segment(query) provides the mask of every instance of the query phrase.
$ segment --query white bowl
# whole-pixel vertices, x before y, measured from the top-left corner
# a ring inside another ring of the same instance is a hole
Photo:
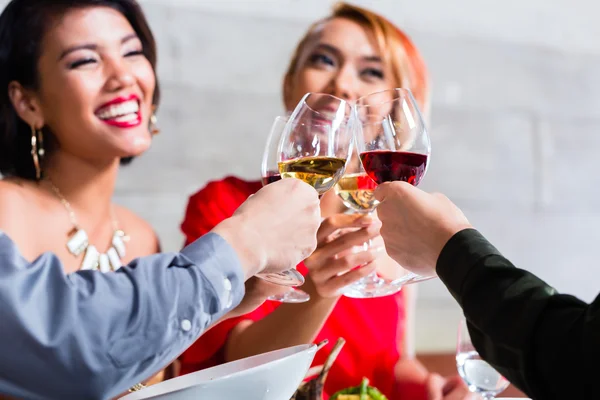
[[[233,399],[256,400],[277,400],[290,399],[305,376],[311,364],[317,349],[317,345],[299,345],[235,361],[175,378],[129,394],[120,399],[125,400],[152,399],[186,400],[199,399]]]

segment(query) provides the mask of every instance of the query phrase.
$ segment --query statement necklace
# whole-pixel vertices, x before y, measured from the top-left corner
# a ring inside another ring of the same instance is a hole
[[[111,246],[106,253],[100,253],[95,246],[89,243],[89,238],[85,230],[79,226],[75,213],[70,204],[50,179],[46,178],[49,183],[52,190],[59,199],[67,211],[72,225],[73,229],[66,246],[70,253],[76,257],[85,252],[85,253],[80,269],[83,270],[98,270],[104,273],[116,270],[122,266],[122,259],[126,254],[126,248],[125,243],[129,238],[118,226],[118,222],[115,217],[114,212],[111,206],[111,216],[114,233],[111,242]]]

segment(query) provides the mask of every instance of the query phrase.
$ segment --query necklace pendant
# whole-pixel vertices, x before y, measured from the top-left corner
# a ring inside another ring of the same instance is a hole
[[[107,251],[106,256],[107,256],[113,271],[115,271],[121,267],[122,265],[121,259],[120,259],[118,254],[114,247],[112,247]]]
[[[115,250],[120,258],[124,258],[126,254],[126,251],[124,239],[125,235],[123,231],[119,230],[114,233],[112,240],[112,245]]]
[[[70,238],[67,243],[67,247],[70,253],[77,257],[88,247],[89,241],[87,234],[84,229],[78,229]]]
[[[115,232],[115,236],[116,235],[122,238],[123,242],[128,243],[130,239],[130,236],[126,234],[123,230],[119,229],[118,228]]]
[[[90,270],[97,269],[98,267],[99,253],[97,249],[92,245],[88,245],[84,258],[82,262],[81,270]]]
[[[100,272],[105,273],[110,272],[110,265],[108,257],[106,254],[100,254],[99,259],[99,268]]]

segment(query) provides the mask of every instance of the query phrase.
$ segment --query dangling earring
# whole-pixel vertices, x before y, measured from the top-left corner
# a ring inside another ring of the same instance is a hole
[[[39,182],[42,174],[41,163],[45,154],[45,151],[43,145],[43,134],[41,128],[40,130],[36,129],[34,125],[31,125],[31,153],[36,174],[36,178]]]
[[[155,113],[156,107],[157,106],[153,106],[152,109],[152,115],[150,116],[149,125],[149,130],[152,136],[156,135],[160,133],[160,130],[157,125],[157,118]]]

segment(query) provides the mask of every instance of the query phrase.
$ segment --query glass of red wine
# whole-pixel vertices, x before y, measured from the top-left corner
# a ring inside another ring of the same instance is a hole
[[[281,179],[278,165],[279,153],[279,143],[282,137],[286,124],[288,121],[288,117],[278,116],[275,119],[270,131],[264,150],[261,168],[262,185],[265,186]],[[286,303],[302,303],[310,300],[310,296],[303,291],[291,287],[288,292],[280,295],[275,295],[268,297],[268,300]],[[274,283],[279,283],[281,279],[279,276],[274,278],[278,281]],[[276,274],[269,274],[266,278],[271,277]],[[264,279],[264,275],[257,275]]]
[[[369,177],[377,184],[393,181],[404,181],[416,186],[420,183],[426,173],[431,150],[430,139],[422,115],[412,94],[408,89],[397,88],[378,92],[359,98],[356,103],[355,108],[360,127],[356,131],[357,147],[363,167]],[[422,276],[410,273],[410,279],[406,280],[406,275],[402,278],[405,284],[431,279],[436,276]]]

